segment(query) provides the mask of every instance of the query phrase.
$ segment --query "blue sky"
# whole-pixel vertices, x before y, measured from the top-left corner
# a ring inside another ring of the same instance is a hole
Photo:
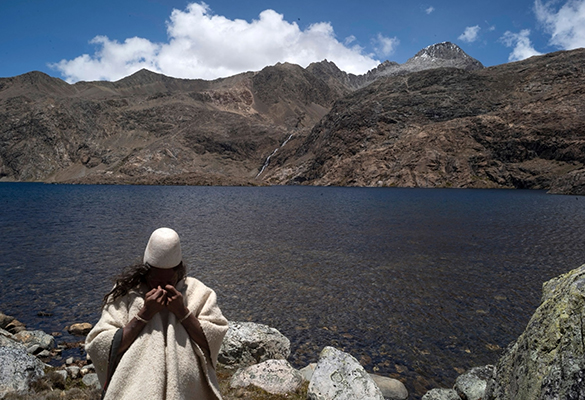
[[[362,74],[386,59],[402,63],[428,45],[445,41],[456,43],[469,55],[490,66],[558,50],[585,47],[585,0],[498,0],[486,1],[454,0],[395,1],[379,0],[299,0],[284,2],[266,0],[193,2],[178,0],[103,0],[90,2],[75,0],[0,0],[0,77],[9,77],[35,70],[72,82],[83,80],[118,80],[142,68],[177,77],[212,79],[247,71],[256,71],[279,62],[292,62],[305,67],[311,62],[328,59],[347,72]]]

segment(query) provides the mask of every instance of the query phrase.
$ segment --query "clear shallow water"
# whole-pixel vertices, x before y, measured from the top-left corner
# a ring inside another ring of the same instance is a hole
[[[291,361],[297,368],[317,360],[320,349],[329,344],[353,354],[369,371],[402,379],[416,398],[432,387],[451,386],[458,373],[471,367],[496,362],[503,349],[521,333],[538,304],[543,282],[584,263],[585,198],[549,195],[539,191],[282,187],[247,188],[219,187],[84,186],[0,183],[0,311],[13,315],[31,328],[63,333],[61,340],[70,339],[63,328],[73,322],[97,322],[102,297],[112,286],[112,278],[124,266],[140,259],[151,231],[163,225],[178,230],[190,273],[215,289],[227,319],[256,321],[275,327],[291,339]],[[52,313],[51,317],[37,317],[39,311]]]

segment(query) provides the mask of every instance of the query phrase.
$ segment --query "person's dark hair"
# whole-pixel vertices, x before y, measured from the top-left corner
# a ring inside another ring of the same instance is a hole
[[[151,269],[150,265],[146,263],[140,263],[132,265],[125,268],[123,272],[115,278],[115,284],[112,290],[104,296],[102,306],[105,306],[109,302],[113,302],[118,298],[124,296],[132,289],[136,288],[143,283],[147,283],[148,275]],[[181,263],[172,269],[178,274],[177,281],[182,280],[186,275],[186,267],[183,261]]]

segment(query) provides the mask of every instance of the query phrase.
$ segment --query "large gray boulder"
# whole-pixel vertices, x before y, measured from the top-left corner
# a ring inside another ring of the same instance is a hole
[[[529,322],[525,330],[513,345],[509,347],[496,366],[493,379],[487,384],[486,399],[510,400],[517,399],[528,400],[537,399],[541,400],[556,399],[585,399],[585,265],[544,283],[541,303]]]
[[[384,398],[380,390],[372,378],[363,368],[355,358],[349,354],[343,352],[332,347],[325,347],[320,354],[320,358],[314,371],[308,389],[308,400],[383,400]]]
[[[493,378],[494,366],[492,365],[486,365],[488,366],[476,367],[471,369],[458,377],[455,383],[454,388],[462,400],[481,400],[485,398],[485,394],[487,382]]]
[[[267,360],[267,361],[238,370],[233,376],[230,382],[232,388],[246,387],[252,385],[261,388],[266,391],[273,394],[282,394],[293,393],[301,387],[303,380],[301,373],[295,369],[285,360]]]
[[[28,391],[30,384],[34,379],[44,376],[44,364],[35,357],[28,354],[26,349],[23,345],[16,343],[15,345],[9,346],[0,346],[0,398],[4,398],[8,393],[24,393]]]
[[[249,322],[230,322],[228,330],[223,340],[218,359],[220,363],[228,365],[249,365],[259,363],[271,359],[287,359],[290,354],[290,341],[276,329],[265,325]]]

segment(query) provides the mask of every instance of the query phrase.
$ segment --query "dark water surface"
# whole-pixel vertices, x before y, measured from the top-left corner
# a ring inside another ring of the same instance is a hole
[[[248,188],[220,187],[88,186],[0,183],[0,311],[16,317],[30,328],[63,333],[61,340],[69,338],[63,328],[73,322],[97,322],[102,297],[112,286],[111,278],[124,266],[139,260],[151,232],[162,225],[174,228],[181,234],[184,255],[192,274],[216,290],[222,310],[228,319],[259,322],[275,327],[291,339],[293,366],[300,367],[317,360],[320,349],[329,344],[353,354],[371,372],[402,379],[416,398],[432,387],[451,386],[459,372],[472,367],[496,362],[503,349],[521,333],[538,304],[543,282],[584,263],[585,198],[548,195],[541,191],[279,187]],[[40,311],[52,313],[50,317],[36,316]]]

